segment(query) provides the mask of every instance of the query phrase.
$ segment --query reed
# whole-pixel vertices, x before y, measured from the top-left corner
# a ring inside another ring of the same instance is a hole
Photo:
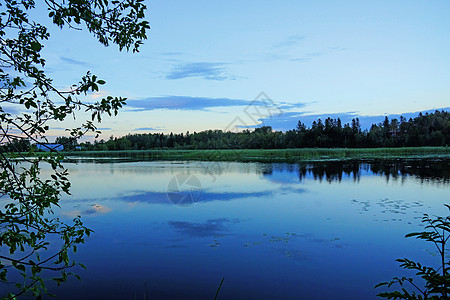
[[[382,159],[450,159],[450,148],[446,147],[413,147],[409,148],[357,148],[353,149],[343,148],[312,148],[290,149],[243,149],[209,150],[134,150],[112,151],[84,151],[64,152],[64,156],[103,157],[130,158],[134,159],[151,160],[191,160],[214,161],[247,161],[274,162],[283,161],[287,162],[306,161],[329,160],[353,160]]]

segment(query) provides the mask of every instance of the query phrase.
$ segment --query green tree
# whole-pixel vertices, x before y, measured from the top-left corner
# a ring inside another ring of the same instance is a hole
[[[85,97],[89,92],[98,90],[105,82],[89,72],[68,90],[59,90],[44,70],[45,60],[40,53],[50,36],[47,28],[29,17],[31,11],[38,9],[35,5],[45,6],[52,23],[61,28],[79,29],[83,28],[91,33],[102,45],[116,44],[119,49],[136,52],[146,36],[149,25],[144,19],[145,6],[142,0],[109,1],[105,0],[45,0],[36,2],[32,0],[2,0],[0,4],[0,199],[0,290],[4,298],[11,299],[25,293],[39,295],[46,292],[43,271],[55,271],[53,279],[59,283],[65,281],[68,275],[67,268],[77,264],[68,257],[91,231],[83,225],[79,216],[70,223],[66,223],[53,216],[53,209],[57,206],[62,194],[69,193],[70,183],[67,170],[60,164],[60,157],[32,158],[23,156],[24,160],[14,159],[23,149],[15,146],[21,140],[36,143],[47,142],[48,120],[61,121],[81,110],[91,113],[91,118],[78,127],[70,131],[72,137],[78,138],[88,132],[98,132],[94,122],[100,122],[104,114],[115,115],[125,102],[125,98],[108,96],[97,102],[88,102]],[[39,172],[43,164],[49,164],[53,172],[47,179]],[[10,284],[17,276],[24,277],[14,285]],[[48,249],[58,249],[54,253]],[[15,151],[15,155],[6,152]]]
[[[55,143],[58,144],[60,144],[64,146],[64,150],[75,150],[78,145],[77,139],[73,137],[69,137],[61,136],[63,137],[58,137],[55,139]]]

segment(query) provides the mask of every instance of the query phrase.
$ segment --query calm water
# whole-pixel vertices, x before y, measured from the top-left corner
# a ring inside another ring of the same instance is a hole
[[[68,219],[81,213],[86,225],[96,231],[79,250],[76,258],[85,264],[89,270],[79,270],[82,281],[74,279],[58,288],[50,288],[60,299],[143,299],[147,295],[152,299],[213,299],[221,279],[225,277],[218,299],[374,299],[377,292],[373,285],[402,273],[394,259],[406,256],[432,265],[436,260],[434,249],[420,241],[402,238],[407,233],[421,229],[420,222],[423,213],[446,215],[447,210],[442,203],[449,203],[450,188],[448,164],[382,164],[332,163],[317,165],[245,163],[173,162],[121,162],[80,160],[76,163],[67,162],[73,184],[71,197],[64,197],[59,214]]]

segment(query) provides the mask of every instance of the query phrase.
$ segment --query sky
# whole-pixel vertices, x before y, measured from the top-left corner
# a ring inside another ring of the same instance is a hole
[[[120,52],[116,46],[103,47],[87,32],[50,27],[51,38],[44,46],[43,54],[47,60],[46,70],[57,85],[63,89],[77,82],[88,70],[107,82],[99,93],[91,94],[89,100],[99,99],[107,95],[128,97],[128,105],[115,118],[106,118],[98,127],[102,129],[102,137],[121,136],[129,133],[202,131],[210,129],[237,130],[265,125],[273,126],[277,130],[294,129],[299,119],[308,125],[316,117],[341,117],[345,122],[356,116],[372,120],[380,116],[449,108],[450,101],[450,0],[342,1],[208,1],[154,0],[145,2],[148,8],[146,18],[150,22],[151,30],[139,53]],[[51,135],[63,135],[65,127],[70,127],[72,121],[53,125]],[[35,17],[45,21],[45,10],[36,10]],[[75,122],[80,122],[85,116],[81,113]]]

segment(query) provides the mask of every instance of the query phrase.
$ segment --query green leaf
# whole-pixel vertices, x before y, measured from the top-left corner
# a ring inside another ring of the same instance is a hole
[[[23,272],[25,272],[25,270],[26,270],[24,265],[20,264],[18,264],[14,267],[17,269]]]
[[[30,42],[30,46],[34,51],[39,52],[41,50],[42,46],[39,42]]]

